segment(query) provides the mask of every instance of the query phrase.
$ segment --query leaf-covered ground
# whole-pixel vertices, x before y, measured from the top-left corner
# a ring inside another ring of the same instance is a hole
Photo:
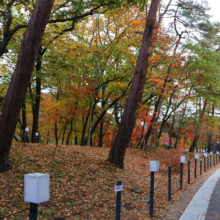
[[[108,156],[109,149],[105,148],[72,146],[67,146],[63,145],[58,147],[53,161],[52,156],[55,145],[29,144],[19,144],[12,145],[10,159],[14,169],[0,174],[0,219],[28,219],[29,205],[24,199],[24,174],[37,172],[50,174],[50,201],[40,204],[38,211],[38,219],[59,219],[58,216],[66,217],[64,219],[115,219],[115,205],[116,195],[114,190],[117,180],[122,180],[123,185],[122,198],[121,219],[149,219],[149,205],[150,177],[149,164],[150,160],[160,160],[160,171],[155,174],[154,219],[161,219],[168,205],[175,202],[183,191],[179,190],[179,159],[181,155],[186,155],[186,161],[191,159],[191,184],[194,180],[194,155],[176,150],[153,150],[145,153],[141,150],[135,149],[127,149],[125,164],[125,169],[121,170],[112,166],[105,161]],[[172,165],[172,201],[168,203],[168,180],[167,175],[168,165]],[[183,189],[186,189],[188,184],[186,163],[184,167],[183,184]],[[196,178],[200,177],[199,164]]]

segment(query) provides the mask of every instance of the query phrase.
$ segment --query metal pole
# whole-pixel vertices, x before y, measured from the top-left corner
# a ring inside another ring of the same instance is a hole
[[[182,190],[182,183],[183,169],[183,163],[180,163],[180,190]]]
[[[121,191],[119,191],[117,192],[116,203],[116,220],[120,220],[120,216],[121,202]],[[117,180],[117,185],[122,185],[122,181],[121,180]]]
[[[171,201],[171,166],[168,166],[168,201]]]
[[[151,184],[150,199],[150,217],[153,217],[153,204],[154,200],[153,202],[154,198],[154,172],[151,172]]]
[[[202,159],[200,159],[200,176],[202,173]]]
[[[210,169],[212,165],[211,160],[211,154],[210,157]]]
[[[196,180],[197,168],[197,159],[195,159],[195,170],[194,177]]]
[[[27,134],[25,130],[24,135],[24,141],[26,144],[26,138]]]
[[[204,156],[204,172],[206,172],[206,158]]]
[[[30,209],[29,216],[29,220],[37,220],[37,216],[38,204],[32,203],[30,203]]]
[[[188,184],[190,184],[190,160],[188,160]]]
[[[209,168],[209,157],[207,157],[207,171]]]

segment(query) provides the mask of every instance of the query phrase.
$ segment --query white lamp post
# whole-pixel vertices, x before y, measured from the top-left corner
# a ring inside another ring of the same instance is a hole
[[[35,132],[35,138],[37,144],[39,141],[39,133],[37,132]]]
[[[204,153],[204,172],[206,172],[206,161],[207,153]]]
[[[49,200],[49,192],[50,174],[34,173],[32,174],[25,174],[24,177],[24,201],[29,202],[30,204],[29,220],[37,220],[37,212],[38,204]]]
[[[150,165],[151,179],[151,183],[150,198],[150,217],[153,217],[153,208],[154,192],[154,172],[158,172],[159,170],[159,161],[150,161]]]
[[[24,137],[23,142],[24,142],[28,141],[26,140],[27,138],[27,134],[29,130],[29,128],[27,127],[25,127],[25,131],[23,135],[24,135],[23,139]]]
[[[185,156],[181,156],[180,159],[180,190],[182,190],[182,183],[183,169],[183,163],[185,163]]]
[[[196,180],[197,168],[197,161],[199,158],[199,154],[195,154],[195,166],[194,177]]]

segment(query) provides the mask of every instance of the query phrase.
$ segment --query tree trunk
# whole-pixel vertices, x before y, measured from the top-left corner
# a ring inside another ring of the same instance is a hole
[[[149,127],[146,133],[144,138],[146,145],[147,145],[149,137],[150,137],[152,130],[153,123],[154,123],[157,118],[157,116],[158,110],[160,106],[162,101],[163,95],[168,79],[169,73],[170,75],[171,66],[169,66],[166,77],[164,80],[162,89],[161,90],[160,94],[156,103],[155,104],[154,112],[150,122],[149,125]]]
[[[0,121],[1,126],[0,127],[0,171],[4,171],[10,169],[9,154],[13,137],[23,101],[24,101],[26,92],[32,76],[33,71],[41,41],[43,36],[47,21],[51,12],[54,0],[38,0],[36,4],[31,18],[27,29],[23,39],[20,51],[15,70],[1,108]]]
[[[207,149],[208,147],[208,152],[212,151],[211,150],[211,147],[213,135],[213,129],[209,129],[211,130],[208,132],[208,145]],[[214,114],[215,108],[214,103],[212,106],[212,116],[214,119]]]
[[[207,108],[208,100],[205,100],[205,102],[203,106],[202,113],[201,111],[200,119],[199,123],[200,123],[199,127],[196,129],[198,129],[196,133],[193,141],[190,147],[189,152],[194,152],[194,151],[197,146],[198,141],[200,136],[200,132],[201,126],[202,121],[205,114],[206,108]]]
[[[70,128],[69,132],[67,136],[66,143],[66,145],[69,145],[70,144],[70,140],[71,134],[73,130],[73,120],[71,120],[70,123]],[[77,143],[78,145],[78,140]]]
[[[22,104],[22,130],[23,134],[22,141],[25,142],[27,141],[27,136],[24,135],[26,135],[25,130],[26,126],[27,128],[26,113],[26,101],[24,100]]]
[[[36,143],[40,141],[36,138],[35,137],[36,132],[38,132],[39,126],[38,128],[39,114],[40,109],[41,93],[41,77],[39,76],[42,66],[42,57],[46,50],[45,49],[43,50],[41,46],[38,52],[37,62],[36,67],[37,76],[36,77],[36,92],[33,105],[32,106],[33,121],[32,130],[32,143]]]
[[[103,133],[104,125],[104,118],[101,119],[100,128],[99,143],[99,147],[103,147],[103,143],[104,131]],[[101,105],[102,109],[103,109],[105,105],[104,98],[106,86],[105,85],[102,89],[102,100]],[[117,103],[116,104],[117,106]]]
[[[78,146],[78,138],[79,137],[75,136],[75,142],[74,140],[76,146],[77,144]]]
[[[104,119],[102,119],[100,125],[100,129],[99,142],[99,147],[103,147],[103,135],[104,137],[103,133],[104,134],[103,130],[104,124]]]
[[[146,69],[148,65],[148,61],[152,40],[154,27],[157,13],[160,0],[155,0],[151,1],[151,5],[146,22],[145,29],[140,50],[134,75],[132,83],[131,88],[126,104],[121,122],[115,138],[110,151],[108,161],[116,166],[120,168],[124,168],[124,158],[127,146],[128,146],[132,133],[135,122],[135,112],[139,102],[141,103],[144,80],[146,73]]]
[[[62,139],[62,146],[64,144],[64,140],[66,131],[69,121],[67,120],[64,126],[64,129]]]
[[[93,118],[93,109],[94,111],[93,103],[95,92],[95,90],[93,90],[92,97],[91,105],[90,109],[89,122],[89,126],[87,139],[86,146],[89,146],[89,142],[92,142],[90,141],[91,133],[91,129]]]
[[[88,112],[86,119],[84,123],[84,117],[81,119],[83,119],[82,122],[84,124],[83,127],[81,139],[81,146],[84,146],[86,143],[85,137],[86,129],[89,118],[89,114]]]
[[[58,129],[57,122],[55,119],[55,125],[54,130],[55,128],[54,132],[55,130],[55,139],[56,145],[57,147],[59,139],[58,134]]]
[[[144,119],[143,129],[142,127],[142,129],[141,136],[138,143],[137,147],[140,148],[143,137],[145,127],[145,123],[146,123]]]

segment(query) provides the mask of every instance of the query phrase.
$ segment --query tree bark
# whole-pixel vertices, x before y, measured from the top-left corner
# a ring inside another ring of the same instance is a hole
[[[27,127],[26,112],[26,101],[24,100],[22,104],[22,129],[23,135],[22,133],[23,137],[22,135],[22,141],[25,142],[25,141],[30,142],[28,141],[27,141],[27,137],[25,137],[26,133],[25,135],[25,128]]]
[[[207,152],[210,152],[211,150],[212,141],[213,135],[213,129],[210,129],[209,133],[208,131],[208,148],[207,146],[208,150]],[[214,103],[212,106],[212,116],[214,119],[215,114],[214,116],[215,108]]]
[[[141,147],[141,143],[143,138],[145,127],[145,125],[146,121],[144,120],[143,128],[142,129],[141,136],[138,143],[137,147],[140,148]]]
[[[103,143],[104,131],[103,132],[104,126],[104,119],[103,118],[101,119],[100,128],[99,143],[99,147],[103,147]],[[101,105],[102,109],[103,109],[105,105],[104,98],[106,86],[105,85],[102,89],[102,100]]]
[[[67,136],[66,143],[66,145],[69,145],[70,144],[70,140],[71,134],[73,130],[73,118],[70,122],[70,128],[69,132]],[[78,144],[78,140],[77,142],[76,146]]]
[[[189,152],[194,152],[194,151],[197,146],[197,145],[200,135],[201,124],[204,117],[208,102],[208,100],[205,100],[202,111],[200,116],[200,120],[199,122],[200,124],[198,128],[197,129],[199,130],[197,130],[194,138],[189,150]]]
[[[69,122],[68,119],[63,127],[63,131],[62,142],[62,146],[64,143],[64,141],[66,130]]]
[[[57,147],[59,140],[58,133],[58,129],[57,120],[55,120],[54,130],[55,128],[54,132],[55,130],[55,141]]]
[[[50,15],[54,0],[38,0],[36,4],[31,18],[27,29],[23,39],[20,51],[15,70],[10,83],[9,87],[2,105],[0,117],[0,125],[1,123],[0,132],[0,171],[4,171],[10,169],[9,156],[10,149],[16,126],[19,116],[22,104],[24,100],[27,89],[31,79],[38,52],[40,45],[49,16]]]
[[[32,143],[36,143],[40,141],[35,137],[35,133],[38,132],[39,126],[38,128],[40,106],[41,98],[41,80],[40,73],[42,66],[42,57],[44,54],[46,50],[41,47],[40,48],[38,52],[38,58],[37,56],[36,70],[37,73],[36,78],[36,89],[34,97],[34,102],[32,106],[33,121],[32,130]]]
[[[139,102],[141,104],[143,86],[144,84],[144,80],[146,73],[146,69],[148,65],[148,61],[152,40],[154,27],[159,4],[160,0],[151,1],[151,5],[146,22],[145,29],[140,50],[134,75],[132,83],[131,88],[126,104],[121,122],[115,138],[110,151],[108,161],[116,166],[120,168],[124,168],[124,158],[127,146],[128,146],[131,136],[135,122],[135,112]]]

